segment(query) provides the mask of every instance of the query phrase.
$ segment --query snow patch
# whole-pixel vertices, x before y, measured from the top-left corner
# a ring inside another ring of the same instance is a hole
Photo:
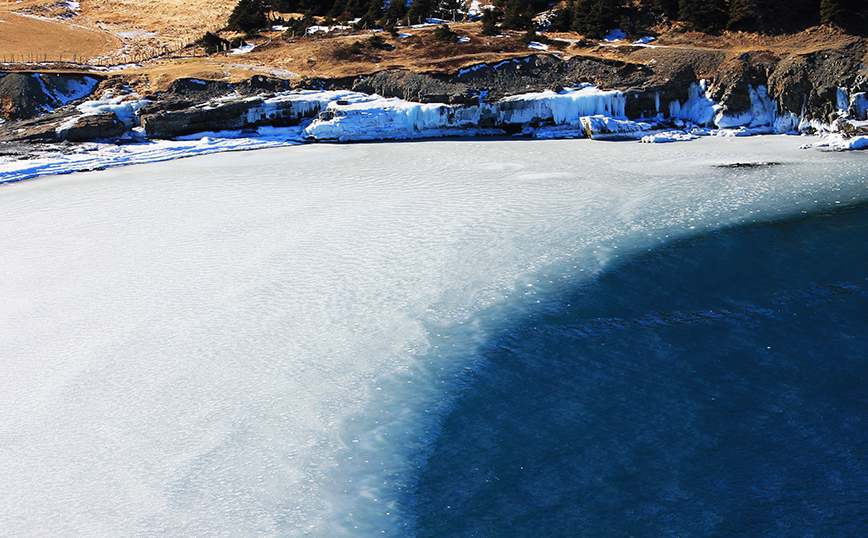
[[[238,55],[250,53],[252,51],[257,47],[253,44],[246,44],[242,46],[231,50],[230,49],[229,54],[234,55]]]
[[[352,29],[352,26],[341,25],[327,26],[315,25],[308,27],[306,31],[307,35],[312,35],[318,33],[329,33],[333,31],[343,30],[347,30]]]
[[[528,48],[540,50],[545,51],[549,50],[549,49],[548,45],[537,42],[531,42],[528,44]]]
[[[590,138],[598,140],[615,140],[638,139],[642,137],[642,133],[655,129],[656,125],[646,122],[641,122],[615,118],[601,114],[597,114],[590,116],[584,116],[580,118],[580,123],[585,134]]]
[[[697,139],[699,136],[690,132],[672,130],[668,131],[664,131],[643,136],[639,141],[643,143],[662,143],[688,141]]]
[[[156,32],[151,32],[143,30],[130,30],[126,31],[119,31],[114,33],[119,37],[127,39],[140,38],[148,39],[151,38],[156,38],[157,34]]]
[[[814,148],[827,148],[836,151],[855,150],[868,149],[868,136],[857,136],[848,138],[840,133],[831,133],[822,137],[819,141],[801,146],[803,149]]]
[[[603,37],[603,41],[608,42],[622,41],[626,37],[626,33],[619,28],[611,30]]]
[[[116,96],[110,93],[106,93],[100,100],[87,101],[78,105],[76,108],[84,115],[93,115],[105,112],[114,112],[123,123],[129,128],[136,126],[139,122],[137,114],[138,109],[151,102],[145,99],[138,99],[136,94]]]
[[[864,120],[868,119],[868,98],[866,98],[866,93],[862,92],[855,93],[851,96],[849,109],[851,117],[856,120]]]

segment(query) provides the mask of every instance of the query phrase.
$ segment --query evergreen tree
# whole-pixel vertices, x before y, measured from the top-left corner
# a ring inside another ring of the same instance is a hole
[[[293,13],[298,12],[298,0],[272,0],[271,4],[273,9],[282,13]]]
[[[499,19],[500,13],[498,9],[484,9],[481,19],[482,25],[482,35],[495,36],[500,34],[500,29],[496,26]]]
[[[596,0],[576,0],[572,29],[577,32],[591,38],[601,38],[605,34],[606,30],[601,23],[600,3]]]
[[[507,0],[504,6],[504,12],[501,27],[506,29],[527,30],[531,28],[533,24],[533,15],[530,10],[530,6],[521,0]]]
[[[380,21],[392,25],[396,24],[407,15],[408,8],[407,7],[406,0],[390,0],[389,4],[384,14],[385,21]]]
[[[240,0],[231,13],[226,26],[231,30],[249,33],[267,26],[268,21],[266,14],[267,6],[263,0]]]
[[[675,20],[678,18],[679,6],[679,0],[653,0],[650,4],[650,11],[656,15],[661,15],[670,20]]]
[[[571,30],[573,15],[575,7],[575,0],[569,0],[567,4],[555,10],[549,22],[549,30],[556,32],[567,32]]]
[[[715,33],[721,31],[726,25],[728,19],[726,7],[726,0],[680,0],[679,5],[679,19],[687,23],[694,29],[699,31]]]
[[[820,5],[820,19],[822,24],[828,24],[838,26],[846,26],[846,17],[848,16],[844,0],[821,0]]]
[[[435,1],[437,0],[413,0],[408,12],[407,15],[411,24],[416,24],[422,22],[430,17],[436,6]]]

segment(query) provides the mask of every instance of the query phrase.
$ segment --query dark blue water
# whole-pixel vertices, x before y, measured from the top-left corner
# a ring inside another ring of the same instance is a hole
[[[590,283],[565,292],[564,301],[499,334],[486,348],[483,361],[444,423],[410,502],[420,537],[551,537],[864,536],[868,527],[868,208],[862,207],[788,222],[726,230],[666,247],[624,264]]]

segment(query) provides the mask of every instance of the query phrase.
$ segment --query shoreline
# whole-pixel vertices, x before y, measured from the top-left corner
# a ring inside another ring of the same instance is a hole
[[[230,133],[203,133],[202,137],[190,137],[185,140],[149,140],[118,145],[112,142],[89,142],[49,145],[33,148],[26,147],[23,159],[0,162],[0,185],[40,178],[82,172],[93,172],[115,167],[155,163],[214,154],[319,144],[338,145],[439,141],[479,141],[536,140],[542,143],[554,138],[502,135],[480,136],[471,133],[449,136],[421,136],[413,138],[392,139],[311,141],[299,137],[279,139],[251,134],[235,136]],[[803,134],[769,133],[750,136],[768,136],[793,137],[793,146],[802,149],[816,149],[822,151],[842,151],[828,148],[820,136]],[[598,143],[625,144],[642,142],[638,140],[590,140]],[[582,139],[586,137],[563,137],[558,139]],[[302,132],[299,127],[292,131]],[[805,139],[813,142],[804,143]],[[699,139],[695,137],[686,141]]]

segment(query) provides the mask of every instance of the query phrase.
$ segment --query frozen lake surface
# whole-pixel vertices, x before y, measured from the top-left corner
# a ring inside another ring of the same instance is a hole
[[[785,220],[861,204],[868,200],[868,161],[863,154],[799,151],[791,136],[744,139],[707,138],[680,145],[518,140],[446,141],[302,146],[216,155],[11,183],[0,187],[0,369],[0,526],[5,536],[439,536],[497,532],[490,527],[464,529],[467,522],[502,520],[517,504],[543,502],[525,496],[498,506],[470,500],[457,527],[441,527],[442,499],[458,495],[454,486],[434,487],[447,478],[492,479],[458,466],[451,475],[441,456],[456,453],[455,422],[467,403],[491,393],[474,391],[492,361],[491,346],[547,309],[616,273],[624,264],[679,240],[745,224]],[[486,418],[472,429],[493,444],[480,446],[484,466],[511,459],[497,451],[510,440],[496,436],[497,420]],[[678,287],[677,271],[692,271],[686,255],[661,287]],[[692,532],[698,536],[721,529],[709,515]],[[864,322],[845,338],[865,343]],[[868,473],[863,452],[849,471]],[[648,283],[638,277],[628,281],[634,294]],[[610,505],[581,505],[580,510],[613,509]],[[724,274],[735,266],[729,261],[716,268]]]

